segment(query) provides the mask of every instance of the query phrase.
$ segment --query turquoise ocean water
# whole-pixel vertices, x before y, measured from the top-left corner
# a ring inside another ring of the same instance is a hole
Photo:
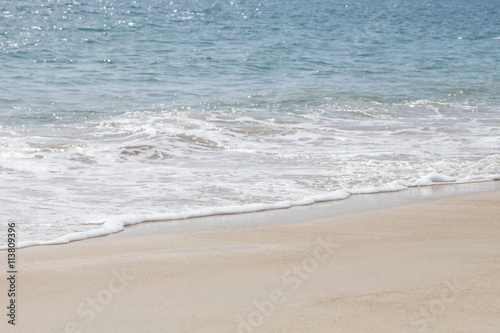
[[[285,207],[344,198],[351,194],[395,190],[429,184],[500,179],[500,2],[483,0],[375,1],[251,1],[0,1],[0,5],[0,200],[3,222],[17,222],[20,246],[63,242],[121,230],[124,225],[146,221]]]

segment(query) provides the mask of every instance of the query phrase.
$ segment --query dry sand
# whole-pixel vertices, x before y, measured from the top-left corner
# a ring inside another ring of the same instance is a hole
[[[299,223],[246,228],[121,237],[104,237],[57,246],[34,247],[18,250],[17,313],[15,328],[8,325],[5,313],[0,324],[0,332],[304,332],[500,332],[500,191],[462,196]],[[0,259],[5,273],[6,252],[2,250]],[[0,289],[3,295],[8,288],[4,277]],[[7,303],[5,294],[0,299]]]

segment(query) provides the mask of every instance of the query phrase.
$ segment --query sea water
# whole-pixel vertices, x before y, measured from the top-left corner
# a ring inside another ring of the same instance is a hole
[[[18,1],[0,0],[0,202],[2,221],[0,229],[5,231],[8,222],[16,222],[19,246],[60,243],[123,230],[125,225],[149,221],[280,208],[346,198],[351,194],[403,190],[411,186],[500,179],[500,1],[481,0],[373,1],[198,0],[74,1],[42,0]]]

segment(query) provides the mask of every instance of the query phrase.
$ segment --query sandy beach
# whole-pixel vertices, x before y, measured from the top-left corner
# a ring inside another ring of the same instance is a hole
[[[126,236],[115,235],[55,246],[41,246],[17,250],[17,259],[19,263],[16,326],[9,325],[4,313],[1,325],[3,332],[347,332],[500,332],[500,191],[490,191],[312,220],[298,223],[146,235],[139,233]],[[2,294],[9,288],[4,277],[1,284]],[[6,251],[1,251],[2,266],[6,261]],[[8,301],[2,296],[4,310]]]

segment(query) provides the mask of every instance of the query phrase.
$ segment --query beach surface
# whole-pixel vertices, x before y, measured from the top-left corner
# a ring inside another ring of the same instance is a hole
[[[500,190],[464,195],[287,224],[150,234],[133,233],[103,237],[61,245],[32,247],[17,250],[18,265],[15,326],[9,325],[4,314],[0,326],[2,332],[344,332],[500,332]],[[7,261],[5,250],[0,254],[3,269]],[[9,288],[4,277],[1,284],[2,294]],[[2,296],[4,313],[8,301]]]

